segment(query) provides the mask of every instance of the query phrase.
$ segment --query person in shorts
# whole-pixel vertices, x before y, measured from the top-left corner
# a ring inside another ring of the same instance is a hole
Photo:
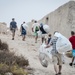
[[[32,26],[32,32],[34,32],[35,38],[35,43],[37,43],[38,36],[39,26],[39,22],[38,24],[36,20]]]
[[[10,23],[10,29],[12,33],[12,40],[14,40],[15,34],[17,27],[17,23],[16,23],[14,18],[12,18],[12,21]]]
[[[58,39],[58,37],[54,36],[53,37],[50,42],[46,47],[47,48],[51,46],[52,46],[51,55],[52,53],[52,61],[54,65],[54,69],[56,73],[55,75],[57,75],[61,74],[62,64],[62,54],[59,53],[56,48],[56,43]],[[54,32],[54,34],[55,34],[55,33]]]
[[[47,34],[43,27],[44,24],[42,22],[40,25],[40,31],[42,32],[41,36],[42,44],[44,41],[47,42],[45,40],[47,39],[45,38],[47,35]]]
[[[22,25],[21,23],[20,32],[21,30],[22,39],[24,42],[26,37],[27,31],[27,27],[28,27],[26,23],[24,21]]]
[[[71,31],[71,37],[69,39],[70,43],[71,41],[72,47],[72,53],[75,49],[75,32],[73,31]],[[72,59],[71,63],[68,64],[71,66],[72,66],[75,58],[75,56],[73,56]]]
[[[48,38],[46,44],[48,45],[50,43],[51,39],[51,34],[48,34]]]

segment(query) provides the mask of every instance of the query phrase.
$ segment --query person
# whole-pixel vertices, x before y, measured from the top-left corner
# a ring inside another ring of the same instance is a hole
[[[41,23],[40,26],[40,30],[42,33],[42,37],[41,35],[42,44],[45,40],[46,34],[47,34],[43,27],[43,23]]]
[[[12,21],[10,23],[10,29],[12,33],[12,40],[14,40],[16,29],[18,29],[17,26],[17,22],[15,22],[15,18],[12,18]]]
[[[34,32],[35,36],[35,43],[37,43],[38,35],[39,27],[39,23],[36,22],[38,21],[34,21],[34,24],[32,26],[32,32]]]
[[[48,35],[47,45],[50,43],[51,39],[51,34]]]
[[[75,49],[75,32],[73,31],[71,31],[71,37],[69,39],[70,43],[71,41],[72,47],[72,51],[74,51]],[[70,65],[71,66],[72,66],[75,58],[73,55],[72,62],[68,64]]]
[[[61,74],[61,69],[62,69],[62,54],[59,53],[56,48],[56,43],[58,39],[58,37],[55,36],[53,36],[53,38],[51,40],[50,43],[46,46],[47,49],[48,47],[52,46],[51,54],[52,54],[52,61],[54,65],[54,69],[56,73],[55,75],[58,75]],[[55,34],[55,32],[54,33]],[[58,66],[59,66],[59,67]],[[58,67],[58,68],[57,68]]]
[[[22,37],[22,39],[24,42],[26,37],[27,31],[27,26],[28,28],[27,23],[26,25],[24,21],[22,25],[21,23],[21,28],[20,29]]]

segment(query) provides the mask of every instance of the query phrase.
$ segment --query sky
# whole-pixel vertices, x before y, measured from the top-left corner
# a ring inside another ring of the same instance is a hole
[[[26,23],[31,21],[32,19],[39,20],[45,16],[46,15],[55,10],[62,5],[68,2],[69,1],[71,0],[0,0],[0,22],[4,22],[7,23],[8,28],[13,17],[14,19],[15,17],[15,21],[16,21],[18,26],[20,26],[23,22],[24,20]]]

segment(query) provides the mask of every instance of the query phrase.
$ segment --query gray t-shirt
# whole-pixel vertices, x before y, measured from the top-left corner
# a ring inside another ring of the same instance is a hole
[[[54,55],[58,53],[58,52],[56,48],[56,43],[58,39],[57,37],[53,37],[50,42],[50,45],[52,45],[52,49],[53,48],[51,52],[53,56]]]

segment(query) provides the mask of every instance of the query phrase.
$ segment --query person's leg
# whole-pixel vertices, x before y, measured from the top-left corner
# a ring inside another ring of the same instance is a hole
[[[37,43],[38,36],[36,36],[35,39],[35,43]]]
[[[45,40],[45,34],[42,34],[42,44]]]
[[[74,61],[74,57],[73,56],[72,61],[69,65],[72,66]]]
[[[22,35],[22,41],[25,41],[25,35]]]
[[[13,28],[12,33],[12,40],[14,40],[15,34],[15,30]]]
[[[58,73],[58,68],[57,64],[54,64],[54,69],[56,73],[57,75]]]
[[[61,74],[62,66],[63,65],[59,65],[59,70],[58,74]]]
[[[72,59],[72,64],[74,61],[74,56]]]
[[[15,31],[13,34],[13,39],[15,36]]]
[[[61,74],[62,66],[62,55],[58,53],[57,56],[58,62],[58,66],[59,64],[58,69],[59,69],[58,74]]]
[[[25,34],[23,37],[23,41],[25,41]]]
[[[56,74],[57,75],[58,75],[58,70],[57,61],[57,57],[53,55],[52,58],[52,59],[54,66],[54,70]]]
[[[74,61],[74,57],[75,59],[74,54],[74,50],[72,50],[72,54],[73,58],[72,56],[72,62],[68,65],[72,66]]]
[[[44,41],[44,37],[42,37],[42,44]]]
[[[37,43],[38,35],[38,33],[36,33],[35,39],[35,43]]]
[[[22,42],[23,40],[24,35],[22,33]]]
[[[73,63],[75,66],[75,56],[74,59]]]

